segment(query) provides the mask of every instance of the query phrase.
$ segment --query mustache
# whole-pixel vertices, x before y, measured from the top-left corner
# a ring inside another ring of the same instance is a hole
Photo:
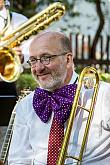
[[[37,74],[37,76],[41,76],[46,75],[51,73],[40,73],[42,74]]]
[[[36,72],[37,76],[43,76],[41,75],[51,74],[50,70],[47,68],[43,69],[45,70],[41,70],[38,72]]]

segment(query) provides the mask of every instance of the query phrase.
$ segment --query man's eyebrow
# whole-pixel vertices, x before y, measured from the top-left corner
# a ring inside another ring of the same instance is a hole
[[[40,57],[32,56],[31,55],[29,59],[34,59],[39,58],[52,56],[50,55],[53,55],[48,52],[46,53],[47,52],[40,54]]]
[[[41,54],[41,56],[49,56],[47,55],[51,56],[52,55],[48,52],[46,53]]]
[[[30,59],[35,59],[36,57],[35,56],[31,56],[31,57],[28,58]]]

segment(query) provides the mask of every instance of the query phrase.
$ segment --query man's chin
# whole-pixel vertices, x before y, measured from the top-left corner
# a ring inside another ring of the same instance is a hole
[[[45,88],[50,86],[50,79],[37,79],[38,82],[41,87],[45,89]]]
[[[39,84],[41,88],[46,89],[44,90],[49,90],[49,91],[53,90],[54,85],[53,80],[52,82],[49,78],[49,80],[45,81],[47,80],[43,81],[38,81]]]
[[[46,81],[44,82],[46,83],[42,82],[43,83],[39,82],[40,87],[46,90],[50,91],[54,91],[56,89],[60,88],[61,84],[61,82],[57,83],[59,82],[56,83],[52,81],[48,80],[50,81]]]

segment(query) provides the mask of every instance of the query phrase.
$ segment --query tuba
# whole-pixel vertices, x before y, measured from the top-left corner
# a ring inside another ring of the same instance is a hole
[[[64,165],[65,159],[70,158],[70,159],[74,159],[76,165],[81,165],[82,160],[84,151],[86,145],[89,132],[91,122],[93,117],[94,109],[97,97],[99,86],[99,76],[95,68],[91,67],[85,67],[82,71],[79,78],[78,85],[76,90],[76,94],[73,103],[72,108],[69,119],[68,120],[67,126],[64,137],[62,145],[58,159],[56,165]],[[77,113],[77,108],[79,108],[79,111],[83,111],[88,113],[88,119],[87,117],[86,127],[85,127],[82,139],[81,147],[80,148],[79,155],[75,156],[67,155],[67,151],[69,143],[70,137],[72,130],[72,128],[74,124],[75,117]],[[86,89],[84,90],[93,89],[93,92],[90,106],[89,108],[85,108],[84,106],[79,105],[79,99],[82,87],[83,87]]]
[[[27,21],[20,26],[14,31],[9,35],[5,37],[1,38],[0,45],[0,78],[4,81],[9,82],[13,82],[17,80],[20,74],[21,64],[20,59],[18,55],[16,55],[15,51],[11,49],[13,48],[20,45],[22,41],[26,40],[31,36],[36,34],[40,31],[45,29],[53,22],[59,20],[61,16],[65,13],[65,7],[62,3],[58,2],[52,4],[51,5],[39,13],[32,17]]]

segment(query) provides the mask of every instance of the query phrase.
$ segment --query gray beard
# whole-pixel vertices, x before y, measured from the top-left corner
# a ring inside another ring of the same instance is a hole
[[[52,80],[50,81],[46,84],[42,84],[38,81],[34,75],[33,76],[35,80],[36,80],[39,85],[39,87],[49,91],[54,91],[54,90],[59,88],[63,86],[64,84],[65,79],[66,77],[66,73],[63,73],[63,75],[57,77],[57,76]]]
[[[40,87],[46,90],[50,91],[54,91],[54,90],[59,88],[63,86],[66,75],[66,74],[60,77],[61,78],[54,79],[54,80],[49,82],[48,84],[42,85],[39,83]]]

